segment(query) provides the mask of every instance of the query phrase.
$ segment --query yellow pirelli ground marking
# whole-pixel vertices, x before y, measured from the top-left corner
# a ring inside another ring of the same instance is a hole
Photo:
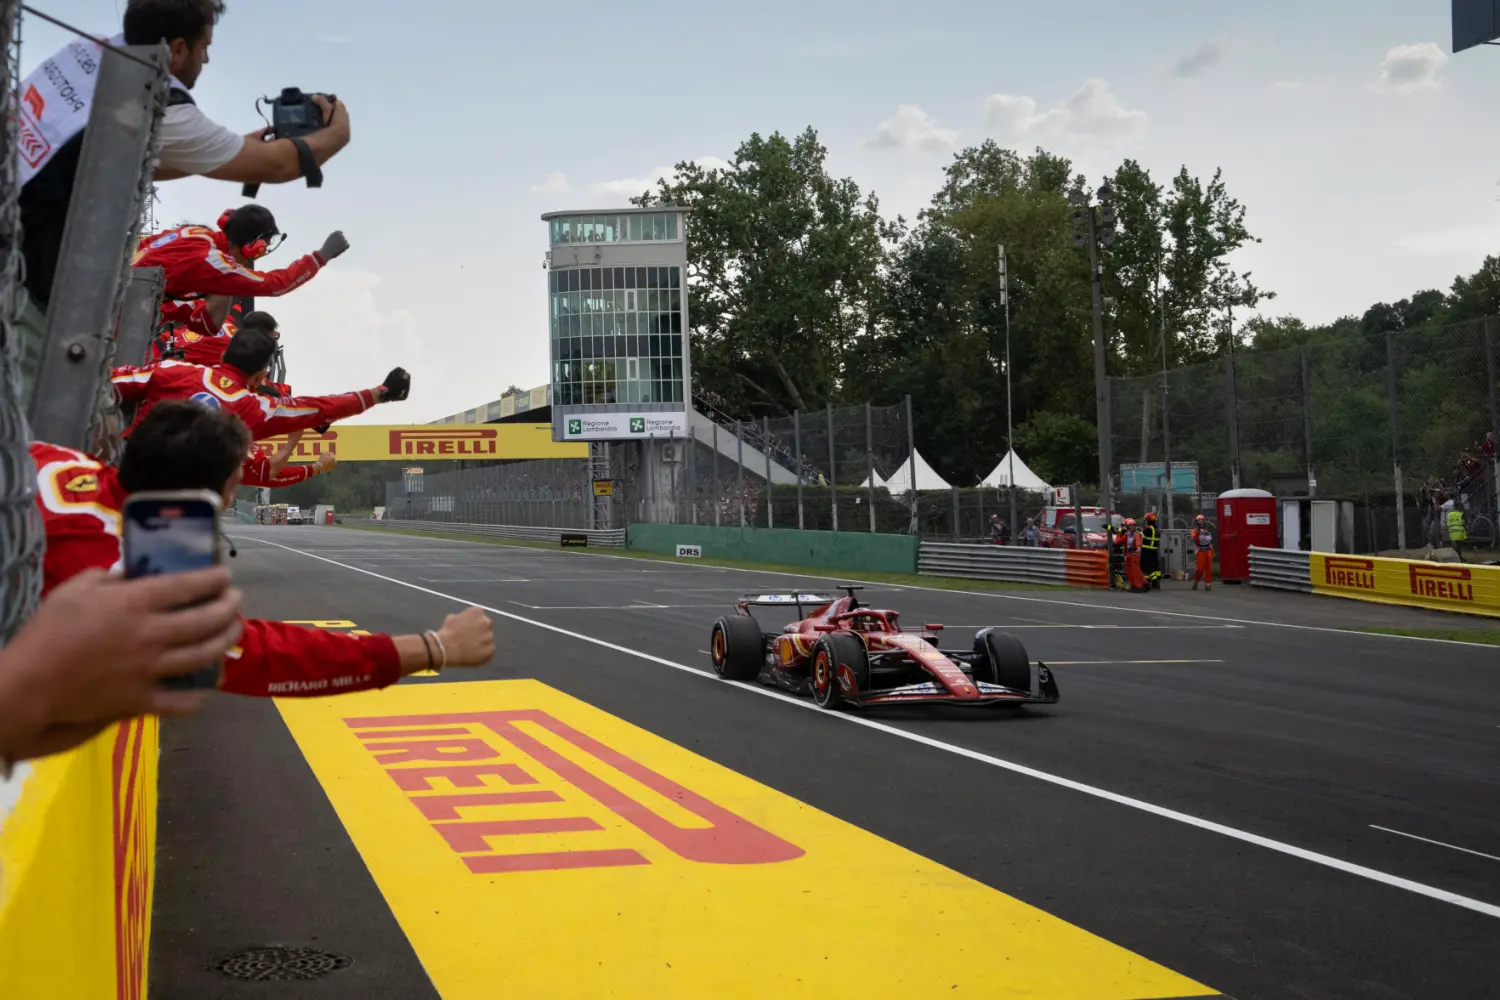
[[[443,1000],[493,1000],[497,997],[781,998],[786,997],[1045,997],[1051,1000],[1205,996],[1213,991],[1055,917],[788,797],[534,680],[407,686],[329,698],[279,700],[278,707]]]

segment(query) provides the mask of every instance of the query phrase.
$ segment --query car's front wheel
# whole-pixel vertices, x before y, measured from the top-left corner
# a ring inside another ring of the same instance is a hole
[[[861,639],[845,633],[825,636],[816,646],[810,668],[810,683],[814,702],[820,707],[834,710],[846,698],[841,677],[847,677],[852,687],[851,700],[857,700],[859,693],[869,688],[868,656]]]
[[[974,679],[999,685],[1014,690],[1030,692],[1031,688],[1031,669],[1029,657],[1023,644],[1014,636],[990,627],[978,633],[975,638]]]

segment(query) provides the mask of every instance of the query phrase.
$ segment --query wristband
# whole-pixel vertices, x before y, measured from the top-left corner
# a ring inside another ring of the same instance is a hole
[[[427,656],[427,669],[430,671],[434,670],[434,661],[431,647],[428,641],[427,634],[423,633],[421,637],[424,644],[424,650]]]
[[[311,255],[313,257],[320,268],[326,266],[328,262],[323,256],[320,251],[314,251]]]
[[[429,630],[425,635],[430,636],[441,654],[441,663],[435,668],[438,672],[447,665],[448,659],[445,647],[439,635],[436,631]]]

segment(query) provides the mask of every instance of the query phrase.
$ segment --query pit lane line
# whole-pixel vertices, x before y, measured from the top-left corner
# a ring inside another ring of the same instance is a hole
[[[1149,608],[1106,605],[1047,598],[1019,596],[1013,593],[981,590],[964,590],[874,581],[862,581],[851,576],[829,576],[706,564],[695,565],[682,563],[681,568],[715,572],[738,572],[805,580],[836,581],[854,584],[874,589],[909,590],[965,596],[977,596],[1079,608],[1194,619],[1245,626],[1260,626],[1323,632],[1378,639],[1395,639],[1463,646],[1494,651],[1497,647],[1490,644],[1438,638],[1363,631],[1362,630],[1271,621],[1239,619],[1182,612],[1163,611]],[[611,555],[599,552],[569,552],[527,547],[523,550],[558,557],[582,555],[595,558],[642,562],[634,557]],[[411,535],[403,536],[424,541],[473,546],[495,547],[481,542]],[[355,553],[376,560],[389,557],[382,554],[371,555],[369,550],[351,549]]]
[[[738,684],[747,691],[807,710],[819,712],[829,719],[847,722],[1019,774],[1202,830],[1204,830],[1494,918],[1500,918],[1500,906],[1357,864],[1064,777],[852,714],[828,712],[807,701],[752,683]],[[445,593],[276,542],[248,536],[241,537],[393,584],[506,618],[696,676],[726,684],[711,672]],[[1320,631],[1345,631],[1310,626]]]

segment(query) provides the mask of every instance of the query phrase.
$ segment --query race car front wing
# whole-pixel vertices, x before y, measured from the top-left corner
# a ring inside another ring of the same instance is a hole
[[[1033,690],[1025,691],[982,681],[972,682],[979,690],[979,698],[958,698],[938,681],[927,681],[887,688],[879,688],[859,694],[856,704],[863,705],[942,702],[969,705],[1006,703],[1015,704],[1054,704],[1060,699],[1059,690],[1049,668],[1044,663],[1036,663]]]

